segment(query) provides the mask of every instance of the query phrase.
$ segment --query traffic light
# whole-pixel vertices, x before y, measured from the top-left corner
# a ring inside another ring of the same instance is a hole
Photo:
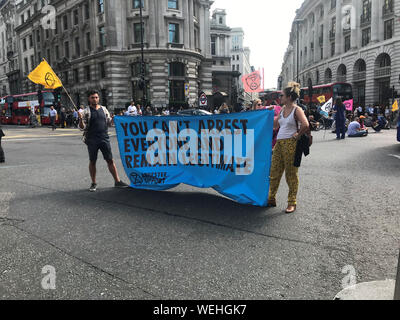
[[[61,90],[62,89],[59,88],[55,89],[54,94],[55,102],[56,104],[61,101]]]
[[[38,100],[40,107],[42,105],[43,99],[43,95],[41,90],[39,90],[38,93]]]

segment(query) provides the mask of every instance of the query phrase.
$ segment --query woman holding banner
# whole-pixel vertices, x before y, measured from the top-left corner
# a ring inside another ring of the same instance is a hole
[[[275,121],[274,128],[279,130],[277,138],[277,142],[274,148],[271,169],[270,189],[268,205],[272,207],[276,207],[276,197],[282,176],[285,171],[286,181],[289,187],[288,204],[286,211],[288,214],[296,212],[297,202],[297,196],[299,184],[298,169],[294,165],[297,143],[301,136],[309,131],[309,123],[304,112],[295,102],[299,98],[300,92],[300,84],[291,81],[281,96],[282,102],[284,106],[280,114]],[[300,131],[298,125],[301,124]]]

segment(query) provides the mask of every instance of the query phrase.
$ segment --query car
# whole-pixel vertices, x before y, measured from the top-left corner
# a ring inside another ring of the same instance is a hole
[[[177,115],[180,116],[208,116],[213,115],[213,114],[205,110],[199,109],[186,109],[188,110],[183,110],[178,112]]]

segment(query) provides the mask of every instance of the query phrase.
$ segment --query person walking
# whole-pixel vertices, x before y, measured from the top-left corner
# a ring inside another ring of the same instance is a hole
[[[57,112],[54,108],[54,106],[51,106],[50,109],[49,115],[51,123],[52,129],[52,131],[55,131],[56,130],[56,126]]]
[[[0,126],[0,163],[4,163],[5,161],[5,156],[4,151],[1,144],[2,137],[6,136],[5,135],[3,131]]]
[[[309,124],[305,114],[301,107],[297,106],[295,102],[299,98],[300,92],[300,84],[291,81],[283,92],[282,97],[282,102],[284,106],[279,116],[274,122],[275,129],[280,129],[277,138],[277,142],[274,148],[271,167],[270,189],[268,205],[272,207],[276,207],[276,197],[282,176],[285,171],[286,181],[289,187],[288,204],[286,211],[289,214],[295,212],[297,207],[297,196],[299,185],[298,169],[294,166],[296,150],[298,141],[309,129]],[[299,124],[301,125],[299,130]]]
[[[108,110],[103,106],[99,105],[99,94],[96,90],[89,93],[89,105],[85,110],[83,115],[79,114],[79,128],[84,131],[84,141],[88,148],[90,164],[89,165],[89,170],[92,181],[92,184],[89,190],[91,192],[97,191],[96,170],[96,165],[99,149],[102,153],[104,158],[108,165],[108,168],[115,181],[115,188],[125,188],[130,187],[120,180],[115,163],[113,158],[110,140],[108,132],[108,124],[111,120]]]
[[[61,107],[60,112],[60,126],[61,128],[65,128],[66,120],[66,111],[65,107]]]
[[[336,103],[333,109],[336,116],[336,130],[337,140],[344,140],[346,137],[346,108],[343,103],[342,99],[338,98],[337,100],[336,98]]]

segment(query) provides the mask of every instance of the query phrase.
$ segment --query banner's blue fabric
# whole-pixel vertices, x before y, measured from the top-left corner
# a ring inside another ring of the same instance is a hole
[[[114,118],[121,158],[132,188],[155,190],[164,190],[172,188],[182,183],[201,188],[213,188],[220,193],[240,203],[258,206],[268,206],[269,181],[271,162],[274,112],[265,110],[241,113],[207,116],[183,117],[179,116],[157,117],[140,117],[118,116]]]

